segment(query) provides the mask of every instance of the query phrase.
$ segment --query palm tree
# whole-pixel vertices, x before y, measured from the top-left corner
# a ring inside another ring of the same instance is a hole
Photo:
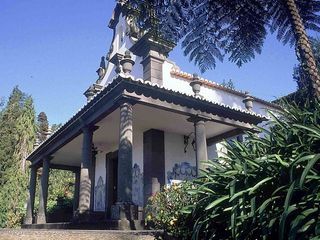
[[[154,28],[154,19],[147,13],[150,8],[155,12],[157,20],[157,29],[163,37],[176,43],[182,39],[182,45],[185,55],[189,56],[190,61],[194,61],[199,67],[202,72],[215,67],[217,59],[222,61],[227,54],[229,59],[239,66],[253,59],[257,53],[260,53],[266,36],[269,29],[273,32],[277,31],[277,38],[285,44],[289,42],[291,45],[295,44],[298,57],[306,73],[310,78],[311,91],[320,99],[320,78],[310,44],[305,29],[320,31],[319,23],[320,18],[317,14],[320,10],[320,0],[314,0],[127,0],[120,2],[125,2],[128,9],[134,9],[134,13],[141,13],[137,16],[140,27],[147,29]]]
[[[320,11],[320,5],[319,1],[297,0],[277,0],[273,1],[270,1],[269,9],[271,14],[272,22],[271,31],[278,29],[278,38],[279,40],[283,39],[285,44],[291,36],[291,42],[295,42],[297,54],[303,68],[306,74],[310,78],[310,82],[308,88],[316,95],[319,100],[320,96],[320,78],[316,64],[316,61],[311,48],[310,42],[306,33],[305,27],[314,30],[319,31],[319,27],[317,23],[320,17],[315,14]],[[287,32],[287,37],[285,36]]]

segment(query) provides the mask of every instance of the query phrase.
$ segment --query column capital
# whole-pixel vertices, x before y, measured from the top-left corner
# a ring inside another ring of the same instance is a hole
[[[30,171],[35,170],[36,170],[40,167],[37,165],[32,165],[32,164],[28,167],[32,170]]]
[[[99,129],[99,126],[94,126],[96,125],[92,126],[88,125],[83,125],[81,129],[83,133],[88,133],[92,132],[92,133],[98,129]]]
[[[49,155],[45,156],[42,158],[44,162],[45,161],[50,162],[54,157],[52,155]]]
[[[188,118],[187,121],[194,123],[197,123],[201,121],[204,122],[209,121],[212,119],[207,117],[203,115],[198,114],[200,115],[194,115]]]
[[[114,99],[114,103],[121,105],[125,103],[128,103],[132,105],[136,104],[140,99],[141,98],[131,96],[124,93],[120,95]]]

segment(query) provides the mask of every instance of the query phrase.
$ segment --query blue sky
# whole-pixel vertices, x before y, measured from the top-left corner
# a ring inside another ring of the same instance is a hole
[[[5,0],[1,0],[0,13],[0,97],[8,97],[14,86],[18,85],[21,90],[33,96],[37,113],[43,111],[47,113],[50,124],[64,122],[69,118],[85,103],[86,99],[82,94],[91,83],[95,82],[97,76],[95,72],[99,65],[100,57],[106,54],[111,43],[112,31],[107,27],[115,4],[114,0]],[[266,40],[262,54],[257,56],[254,60],[240,68],[227,61],[217,65],[216,69],[209,71],[202,75],[206,78],[220,83],[225,79],[232,79],[237,89],[242,90],[248,90],[251,94],[267,100],[272,100],[296,90],[296,85],[292,78],[292,67],[297,63],[293,48],[283,45],[276,40],[275,36],[271,35]],[[199,72],[198,68],[188,61],[178,45],[170,55],[170,59],[176,62],[182,70],[192,73]]]

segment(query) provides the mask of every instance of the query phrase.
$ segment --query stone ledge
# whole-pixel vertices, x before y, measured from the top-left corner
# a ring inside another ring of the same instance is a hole
[[[33,229],[0,229],[0,239],[7,240],[44,240],[42,239],[51,240],[98,240],[102,239],[119,240],[151,240],[158,236],[162,235],[164,233],[161,231],[152,231],[148,230],[136,231],[107,230],[55,230]]]
[[[22,229],[78,229],[99,230],[136,230],[143,231],[144,229],[144,221],[138,220],[104,220],[106,221],[92,222],[75,223],[71,222],[52,223],[40,224],[24,224],[22,225]]]

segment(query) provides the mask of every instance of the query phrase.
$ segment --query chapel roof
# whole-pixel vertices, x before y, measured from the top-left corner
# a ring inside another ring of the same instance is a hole
[[[56,138],[57,138],[71,127],[79,123],[84,116],[92,113],[94,106],[107,97],[115,89],[122,84],[123,88],[144,95],[159,99],[163,101],[173,102],[177,102],[177,104],[187,106],[191,108],[204,107],[209,111],[211,106],[217,115],[223,114],[226,119],[233,119],[237,121],[257,124],[265,120],[267,120],[265,116],[250,111],[237,108],[221,103],[212,101],[176,90],[169,89],[154,83],[149,82],[145,82],[141,79],[134,79],[133,77],[125,78],[120,74],[115,76],[112,82],[107,85],[88,102],[81,108],[64,124],[58,129],[46,140],[39,145],[27,158],[28,159],[33,158],[41,148],[51,143]]]

